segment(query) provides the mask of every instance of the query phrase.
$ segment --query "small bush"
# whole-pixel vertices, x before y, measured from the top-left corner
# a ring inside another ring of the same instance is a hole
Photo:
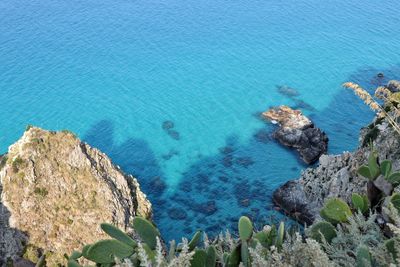
[[[0,171],[6,164],[8,159],[9,158],[5,155],[1,157],[0,164]]]
[[[38,195],[42,197],[46,197],[48,194],[48,190],[45,188],[36,187],[34,190],[34,192],[37,196]]]
[[[20,168],[24,163],[23,158],[22,160],[19,156],[13,160],[12,165],[12,169],[14,173],[17,173],[18,172]]]

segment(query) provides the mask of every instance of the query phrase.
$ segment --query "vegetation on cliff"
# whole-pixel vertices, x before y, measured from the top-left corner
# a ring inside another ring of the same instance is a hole
[[[105,237],[99,226],[99,222],[109,222],[127,231],[131,228],[130,221],[137,215],[151,217],[151,206],[146,197],[140,190],[139,185],[134,177],[123,174],[121,170],[111,162],[106,155],[82,142],[71,133],[67,131],[55,132],[47,131],[34,127],[28,127],[21,139],[9,148],[8,153],[1,158],[0,181],[1,201],[0,218],[10,223],[9,227],[0,225],[0,229],[3,234],[5,246],[0,246],[0,254],[10,257],[20,253],[21,248],[25,247],[24,256],[35,262],[45,250],[47,253],[47,264],[51,266],[63,261],[63,254],[78,248],[83,244]]]

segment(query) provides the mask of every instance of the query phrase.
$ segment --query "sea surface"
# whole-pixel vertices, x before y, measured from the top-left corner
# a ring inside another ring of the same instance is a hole
[[[0,0],[0,153],[5,153],[8,147],[20,137],[28,123],[52,130],[70,129],[85,141],[106,153],[125,171],[136,176],[153,204],[155,221],[166,239],[190,236],[198,228],[214,234],[225,228],[235,230],[238,217],[246,213],[259,225],[279,219],[281,215],[272,208],[271,199],[272,191],[289,179],[297,178],[305,167],[296,153],[277,144],[270,136],[275,127],[260,119],[259,114],[272,106],[285,104],[302,109],[330,138],[329,153],[340,153],[357,147],[359,129],[370,121],[374,114],[349,91],[340,86],[345,81],[357,82],[369,90],[392,79],[400,78],[400,0],[261,0],[185,0],[95,0]],[[296,96],[282,94],[279,90],[284,85],[299,92]],[[383,72],[383,78],[376,77]]]

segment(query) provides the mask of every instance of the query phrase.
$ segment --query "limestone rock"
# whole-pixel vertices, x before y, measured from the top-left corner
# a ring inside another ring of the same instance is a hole
[[[135,178],[124,174],[105,154],[83,142],[67,131],[55,132],[46,131],[39,128],[32,127],[24,133],[23,137],[9,148],[8,153],[2,158],[3,165],[0,170],[0,179],[2,187],[0,216],[4,222],[0,227],[1,232],[6,233],[5,248],[0,254],[6,257],[17,258],[23,243],[27,242],[29,246],[44,251],[51,252],[51,256],[47,257],[48,266],[54,266],[58,262],[62,262],[64,253],[68,254],[75,250],[81,249],[83,244],[88,244],[106,237],[99,227],[99,223],[106,222],[111,223],[122,229],[130,231],[130,222],[134,216],[139,214],[146,217],[152,217],[151,204],[140,190],[139,184]]]
[[[367,180],[357,174],[357,170],[361,165],[366,164],[368,156],[370,152],[370,148],[363,146],[366,137],[371,136],[369,133],[378,129],[378,135],[373,141],[374,148],[378,151],[380,159],[387,159],[392,160],[394,170],[400,170],[400,140],[399,136],[388,123],[386,119],[384,120],[376,119],[373,123],[361,130],[359,142],[360,144],[359,148],[353,152],[345,152],[340,155],[321,155],[317,168],[309,168],[303,171],[299,179],[290,181],[279,188],[273,193],[273,199],[274,203],[291,216],[301,222],[309,224],[319,217],[319,212],[326,199],[333,197],[339,197],[350,203],[350,200],[352,192],[361,193],[366,193]]]
[[[273,122],[279,123],[280,127],[274,132],[273,137],[278,140],[281,144],[296,149],[305,163],[310,164],[318,160],[321,155],[327,153],[328,143],[328,137],[323,131],[315,127],[311,120],[304,116],[300,110],[294,110],[286,106],[279,106],[271,109],[261,114],[263,117]]]

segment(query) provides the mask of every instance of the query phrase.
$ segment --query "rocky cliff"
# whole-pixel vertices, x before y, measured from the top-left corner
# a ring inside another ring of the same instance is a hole
[[[395,132],[386,119],[375,118],[373,122],[365,128],[361,129],[359,141],[359,148],[353,152],[346,152],[340,155],[322,155],[319,160],[319,165],[315,168],[309,168],[303,171],[299,179],[290,181],[285,184],[276,190],[273,195],[273,202],[286,213],[301,222],[309,224],[319,216],[319,211],[327,198],[336,197],[340,197],[350,202],[351,192],[366,192],[366,180],[357,174],[357,170],[362,164],[366,163],[370,150],[368,143],[372,142],[374,148],[378,151],[380,160],[389,159],[393,161],[393,170],[400,170],[400,138],[399,134]]]
[[[144,194],[140,190],[139,184],[134,177],[124,174],[105,154],[83,142],[67,131],[57,132],[46,131],[39,128],[32,127],[27,130],[19,141],[9,147],[8,153],[1,158],[0,173],[1,189],[0,218],[0,232],[3,241],[0,245],[0,257],[16,259],[22,253],[21,248],[25,248],[25,256],[38,257],[41,253],[46,252],[48,266],[54,266],[56,262],[61,262],[63,253],[70,253],[75,249],[79,249],[84,245],[106,237],[99,229],[100,222],[109,222],[129,232],[131,219],[138,214],[147,217],[151,217],[151,205]]]

